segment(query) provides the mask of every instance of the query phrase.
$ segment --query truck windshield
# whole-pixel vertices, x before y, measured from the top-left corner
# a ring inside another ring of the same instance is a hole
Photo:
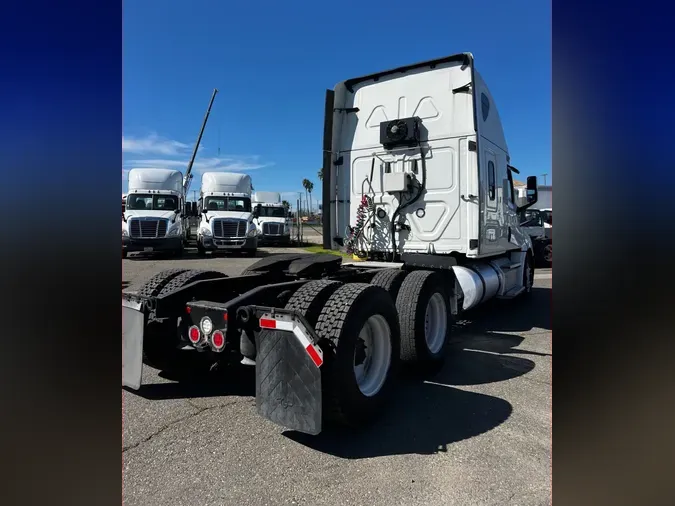
[[[154,210],[173,211],[178,209],[178,198],[171,195],[160,195],[138,194],[128,195],[126,202],[126,208],[129,210]]]
[[[251,201],[249,198],[237,197],[206,197],[203,207],[209,211],[232,211],[251,212]]]
[[[260,217],[265,217],[286,218],[286,211],[285,207],[271,207],[261,206],[260,211]]]

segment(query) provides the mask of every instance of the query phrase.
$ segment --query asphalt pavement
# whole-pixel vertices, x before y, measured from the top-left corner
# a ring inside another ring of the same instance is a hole
[[[551,269],[538,269],[534,289],[529,300],[492,301],[467,314],[467,318],[456,323],[452,347],[442,371],[425,379],[406,378],[393,402],[374,425],[358,433],[334,432],[312,437],[288,431],[256,415],[253,380],[251,368],[213,372],[197,380],[180,382],[145,366],[142,389],[137,392],[123,390],[123,494],[125,506],[222,505],[385,505],[547,505],[551,499]],[[219,270],[233,276],[257,260],[233,255],[201,259],[190,251],[183,259],[131,258],[123,260],[123,285],[131,289],[161,270],[178,266]],[[260,256],[286,250],[262,248]]]

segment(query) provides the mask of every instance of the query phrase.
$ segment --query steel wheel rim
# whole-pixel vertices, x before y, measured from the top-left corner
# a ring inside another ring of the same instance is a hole
[[[430,298],[426,306],[424,327],[425,339],[429,351],[434,354],[441,350],[445,342],[447,331],[447,309],[444,297],[440,292],[436,292]]]
[[[546,246],[544,250],[544,259],[548,262],[552,262],[552,244],[551,246],[550,244]]]
[[[364,396],[371,397],[377,394],[382,388],[387,378],[392,359],[392,353],[391,330],[385,318],[381,315],[372,315],[366,322],[359,333],[354,355],[354,372],[359,389]],[[363,345],[362,354],[358,348]]]

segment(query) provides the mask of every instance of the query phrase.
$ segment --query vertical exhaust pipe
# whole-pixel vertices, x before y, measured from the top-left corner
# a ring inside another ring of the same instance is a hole
[[[332,155],[332,140],[334,105],[334,97],[335,91],[326,89],[324,121],[323,144],[323,160],[322,171],[323,175],[322,188],[322,216],[323,224],[322,228],[323,236],[323,249],[332,249],[331,227],[332,215],[333,210],[331,204]]]

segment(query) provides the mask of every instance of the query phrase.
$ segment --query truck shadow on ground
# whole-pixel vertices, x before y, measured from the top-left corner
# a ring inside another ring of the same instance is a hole
[[[544,330],[551,330],[551,312],[552,288],[534,287],[530,295],[523,298],[518,298],[510,300],[501,300],[493,299],[461,316],[455,324],[455,329],[458,333],[466,330],[472,332],[499,331],[506,332],[523,332],[538,328]]]
[[[287,431],[283,433],[287,438],[314,450],[344,459],[358,459],[407,454],[432,454],[448,452],[452,444],[488,432],[506,421],[512,413],[512,406],[508,401],[488,395],[464,391],[447,384],[446,376],[452,363],[448,363],[440,373],[426,381],[413,383],[408,381],[401,385],[390,405],[374,423],[361,430],[349,430],[331,427],[315,437],[294,431]]]

